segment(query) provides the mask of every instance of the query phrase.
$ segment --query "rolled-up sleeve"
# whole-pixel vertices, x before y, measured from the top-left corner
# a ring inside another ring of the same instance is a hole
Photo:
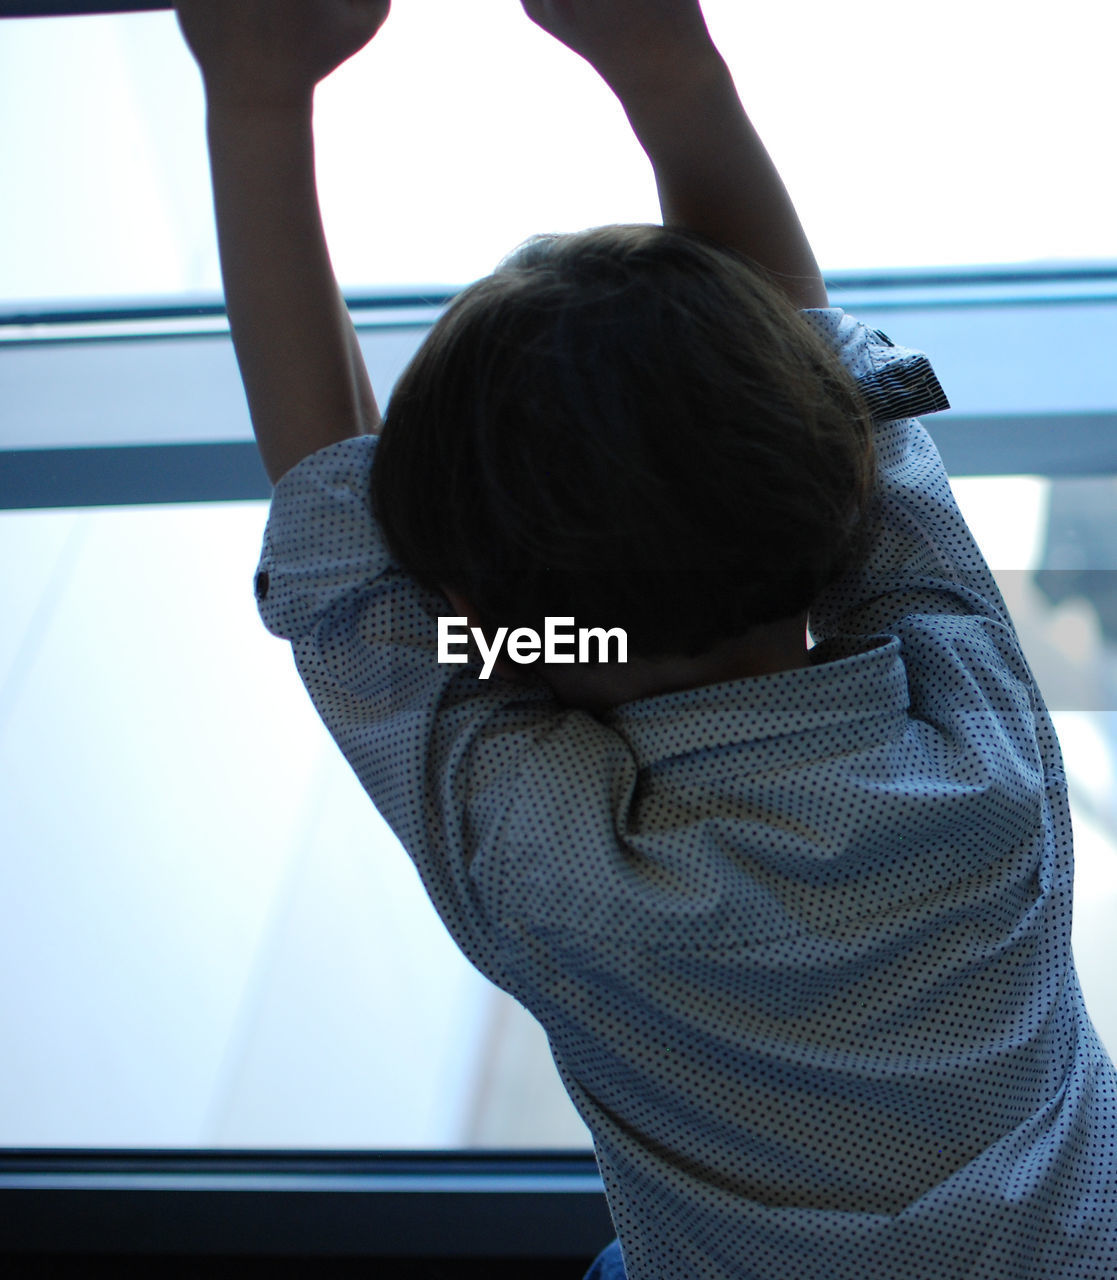
[[[533,759],[549,758],[559,742],[586,762],[587,788],[605,774],[633,772],[616,737],[586,713],[562,709],[545,687],[479,677],[479,663],[451,664],[438,662],[438,618],[452,612],[441,594],[426,590],[393,562],[371,508],[370,483],[376,439],[358,436],[307,457],[282,478],[275,492],[256,576],[256,592],[261,616],[270,631],[291,641],[298,671],[321,717],[370,796],[413,859],[433,903],[458,944],[480,970],[507,987],[500,913],[510,880],[531,873],[524,850],[509,846],[508,826],[523,801],[517,792],[534,773]],[[573,785],[567,802],[575,810],[589,801]]]
[[[816,601],[811,613],[811,632],[819,641],[837,635],[896,634],[903,619],[917,614],[953,613],[985,617],[1011,630],[1010,616],[987,564],[959,510],[937,447],[917,418],[950,407],[926,355],[900,346],[837,309],[803,312],[808,322],[833,348],[858,385],[874,419],[878,485],[869,512],[868,546],[859,562]]]

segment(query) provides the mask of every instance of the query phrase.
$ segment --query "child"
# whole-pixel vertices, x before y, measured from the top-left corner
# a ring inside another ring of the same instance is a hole
[[[954,504],[936,449],[911,416],[946,406],[928,362],[833,310],[784,188],[750,127],[694,0],[522,0],[529,17],[590,61],[617,93],[655,169],[667,229],[617,228],[534,242],[453,305],[395,391],[383,430],[328,260],[313,188],[312,86],[371,37],[387,16],[388,0],[179,0],[180,19],[206,79],[214,186],[229,315],[261,452],[276,489],[256,587],[265,622],[291,641],[308,692],[369,793],[410,852],[447,927],[478,969],[525,1004],[546,1028],[565,1087],[591,1130],[619,1241],[595,1263],[595,1274],[643,1280],[1066,1280],[1117,1275],[1117,1077],[1086,1016],[1070,953],[1071,835],[1059,748],[998,591]],[[628,633],[629,660],[516,665],[525,633],[556,617]],[[467,616],[488,653],[505,627],[521,630],[495,675],[437,658],[440,620]]]

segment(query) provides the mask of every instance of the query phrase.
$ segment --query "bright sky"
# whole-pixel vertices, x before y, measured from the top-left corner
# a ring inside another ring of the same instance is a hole
[[[829,0],[759,6],[735,0],[706,0],[705,10],[752,116],[784,173],[824,268],[1117,258],[1117,182],[1112,165],[1112,50],[1117,42],[1117,9],[1110,0],[1068,0],[1056,8],[991,0],[895,6],[876,24]],[[462,283],[488,271],[505,252],[532,232],[657,216],[651,176],[614,100],[584,65],[527,22],[515,0],[396,0],[392,17],[373,45],[327,84],[318,101],[320,185],[339,276],[347,287],[408,283]],[[5,22],[0,25],[0,166],[6,181],[0,216],[0,300],[215,292],[219,287],[205,164],[201,95],[196,72],[169,13]]]

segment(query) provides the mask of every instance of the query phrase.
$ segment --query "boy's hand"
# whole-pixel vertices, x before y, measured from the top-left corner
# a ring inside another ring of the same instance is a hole
[[[662,84],[674,70],[692,64],[692,55],[704,59],[715,53],[698,0],[521,0],[524,11],[536,24],[588,61],[613,88],[651,82]]]
[[[388,17],[391,0],[177,0],[176,11],[185,39],[198,62],[211,101],[234,102],[249,106],[298,105],[308,100],[316,84],[370,41]]]
[[[616,94],[653,165],[665,224],[692,229],[750,258],[764,268],[793,303],[801,307],[826,306],[826,290],[808,242],[783,183],[741,105],[731,75],[711,39],[698,0],[520,0],[525,13],[542,28],[588,61]]]

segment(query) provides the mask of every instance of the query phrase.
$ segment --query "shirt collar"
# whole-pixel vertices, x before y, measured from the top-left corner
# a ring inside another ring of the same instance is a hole
[[[628,741],[641,768],[696,751],[805,734],[840,725],[906,713],[910,704],[906,673],[898,637],[860,637],[845,644],[838,638],[818,647],[819,658],[825,653],[828,661],[815,660],[811,666],[658,695],[624,704],[610,712],[605,722]]]

